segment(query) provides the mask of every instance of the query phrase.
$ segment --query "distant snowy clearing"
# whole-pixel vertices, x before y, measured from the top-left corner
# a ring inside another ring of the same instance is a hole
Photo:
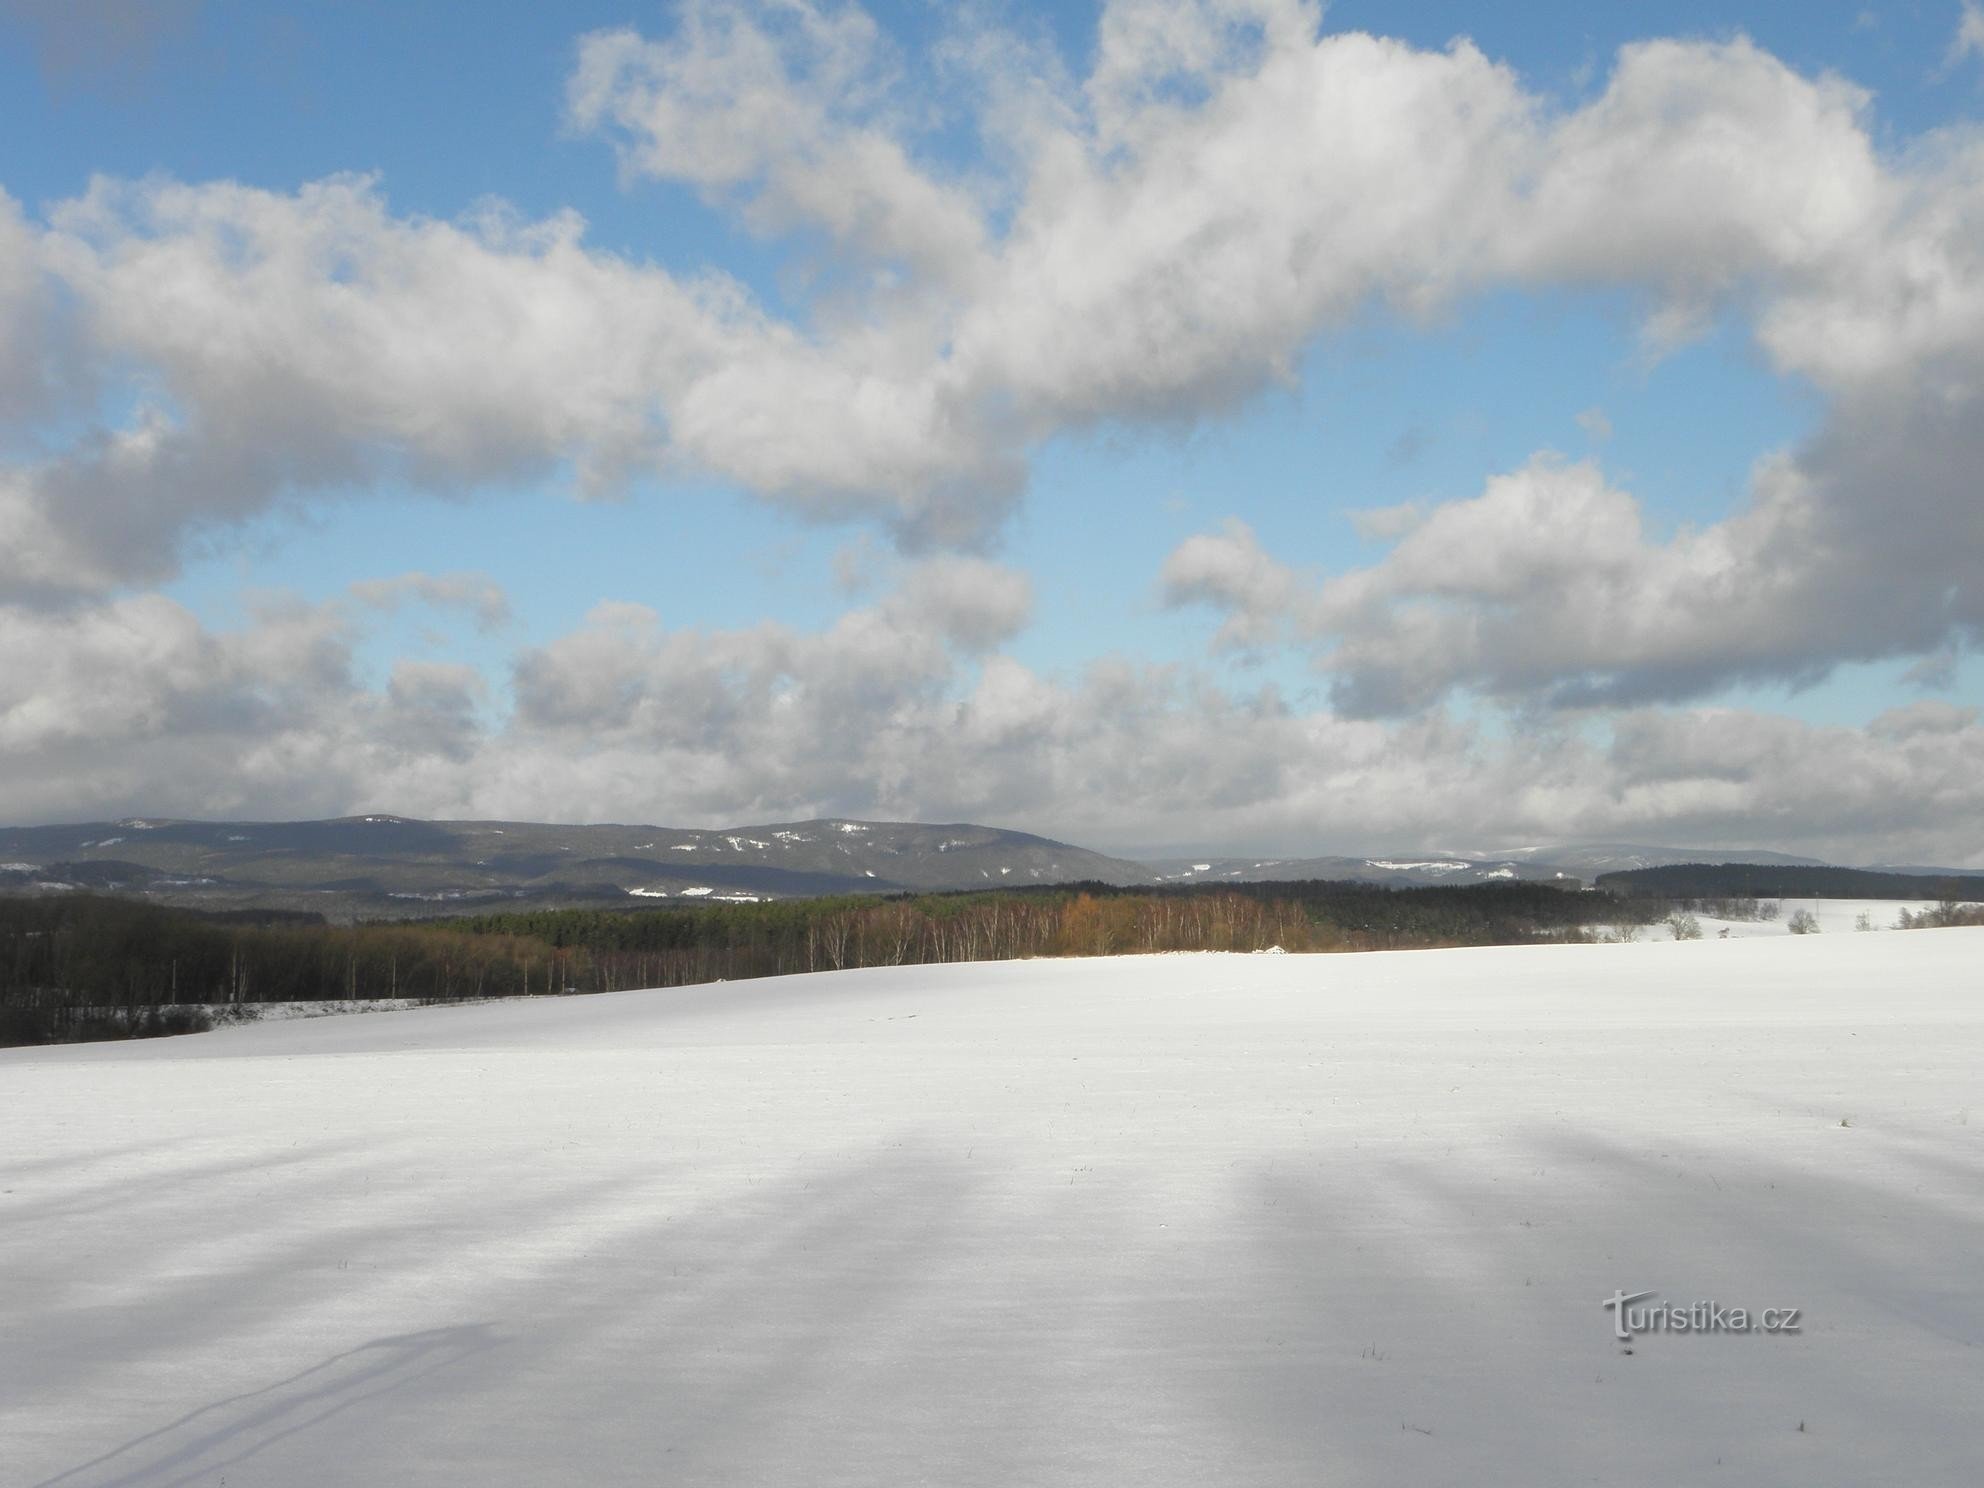
[[[1758,902],[1777,906],[1778,914],[1770,920],[1732,920],[1699,913],[1696,918],[1705,938],[1742,938],[1790,935],[1790,919],[1802,908],[1817,921],[1818,933],[1857,933],[1863,930],[1884,931],[1896,929],[1902,911],[1914,916],[1935,908],[1936,900],[1889,900],[1804,898],[1765,899]],[[1674,939],[1672,926],[1664,922],[1643,927],[1642,938],[1649,940]]]
[[[1972,1484],[1984,1480],[1984,1286],[1984,929],[1841,934],[1819,936],[1323,956],[1178,956],[910,967],[642,992],[255,1024],[177,1039],[0,1051],[0,1455],[7,1484],[138,1485],[1175,1484]],[[1802,1309],[1797,1334],[1615,1337],[1605,1297],[1650,1290],[1666,1303]]]

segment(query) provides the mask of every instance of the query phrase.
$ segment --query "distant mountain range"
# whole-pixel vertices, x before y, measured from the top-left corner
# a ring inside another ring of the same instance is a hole
[[[1438,849],[1373,857],[1237,858],[1166,859],[1151,864],[1161,882],[1346,880],[1411,885],[1505,880],[1590,882],[1602,873],[1683,863],[1733,862],[1791,866],[1825,866],[1818,860],[1772,852],[1717,849],[1681,849],[1625,844],[1571,844],[1520,848],[1499,853],[1456,852]]]
[[[87,891],[132,895],[195,907],[313,909],[333,918],[407,917],[525,906],[632,906],[1095,881],[1123,885],[1323,879],[1410,885],[1516,880],[1590,883],[1603,873],[1694,862],[1827,867],[1820,860],[1770,852],[1600,844],[1537,846],[1487,853],[1438,849],[1362,857],[1249,858],[1208,856],[1143,862],[1113,857],[1035,835],[969,824],[936,825],[827,819],[710,830],[648,826],[422,821],[390,814],[320,821],[215,823],[156,818],[0,830],[0,892],[52,894]]]
[[[579,826],[508,822],[429,822],[387,814],[320,821],[280,823],[213,823],[143,817],[78,825],[0,829],[0,891],[55,893],[82,890],[128,894],[194,906],[315,909],[335,918],[421,915],[529,905],[688,903],[1091,880],[1127,884],[1151,882],[1146,867],[1032,835],[977,826],[819,820],[708,830],[613,825]]]

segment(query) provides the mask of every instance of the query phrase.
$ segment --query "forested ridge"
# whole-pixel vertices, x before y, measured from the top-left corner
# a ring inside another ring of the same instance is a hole
[[[0,1041],[19,1042],[129,1031],[175,1031],[182,1024],[148,1012],[192,1005],[382,998],[439,1000],[617,990],[848,968],[1041,956],[1196,950],[1334,951],[1529,942],[1603,921],[1658,919],[1663,907],[1529,883],[1395,889],[1356,883],[1277,883],[1121,889],[1099,884],[875,898],[866,896],[691,907],[522,911],[453,919],[332,925],[310,915],[215,914],[92,895],[0,899]]]
[[[1825,866],[1726,863],[1720,864],[1678,864],[1600,874],[1596,887],[1629,898],[1690,899],[1731,898],[1801,898],[1966,901],[1984,900],[1984,875],[1903,873]]]

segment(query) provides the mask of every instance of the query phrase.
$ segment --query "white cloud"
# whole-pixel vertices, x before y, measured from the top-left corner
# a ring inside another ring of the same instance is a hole
[[[509,621],[511,613],[508,595],[501,585],[485,574],[466,572],[438,574],[411,572],[387,578],[357,581],[349,587],[354,598],[374,608],[390,610],[411,603],[463,610],[474,618],[480,628],[493,631]]]
[[[402,661],[375,687],[353,668],[354,617],[338,607],[274,606],[244,631],[211,632],[158,596],[51,615],[0,613],[0,741],[10,765],[0,784],[0,820],[92,819],[137,813],[281,817],[371,809],[437,816],[721,823],[834,814],[992,820],[1104,847],[1194,843],[1202,850],[1306,852],[1575,837],[1803,849],[1860,861],[1970,861],[1984,801],[1984,727],[1975,708],[1921,701],[1852,730],[1728,709],[1639,708],[1564,725],[1527,723],[1506,738],[1438,711],[1386,724],[1294,709],[1271,690],[1236,695],[1189,671],[1105,661],[1076,678],[1049,678],[1004,655],[973,662],[964,643],[946,643],[911,596],[911,585],[814,633],[767,625],[732,631],[669,630],[640,605],[607,605],[518,664],[513,712],[493,715],[482,679],[459,665]]]
[[[1897,547],[1882,525],[1897,508],[1944,526],[1940,566],[1880,565],[1900,619],[1854,654],[1942,644],[1967,614],[1936,603],[1972,536],[1939,472],[1967,454],[1968,408],[1984,382],[1984,144],[1955,132],[1893,163],[1876,155],[1861,93],[1840,79],[1802,77],[1748,42],[1635,44],[1591,103],[1559,113],[1464,41],[1437,53],[1354,33],[1317,36],[1314,7],[1257,0],[1114,4],[1103,12],[1094,72],[1078,86],[980,31],[965,75],[981,92],[950,103],[999,129],[1006,175],[953,180],[916,149],[934,106],[864,12],[796,1],[775,7],[690,5],[660,41],[617,30],[585,37],[569,89],[572,121],[613,137],[631,176],[691,184],[765,231],[824,243],[842,264],[807,326],[778,319],[721,276],[687,279],[586,247],[575,217],[522,224],[495,210],[456,224],[394,216],[370,182],[333,179],[287,195],[223,184],[99,183],[37,230],[0,202],[0,314],[22,322],[54,285],[74,303],[89,362],[148,369],[140,413],[0,475],[0,586],[21,597],[100,592],[168,576],[189,533],[218,534],[276,502],[317,499],[394,477],[449,490],[575,466],[586,489],[608,492],[633,471],[694,471],[730,480],[816,518],[881,520],[912,546],[980,542],[1020,496],[1028,448],[1057,431],[1103,420],[1196,419],[1287,375],[1309,340],[1375,299],[1417,315],[1499,282],[1625,285],[1650,295],[1649,336],[1672,338],[1727,303],[1754,307],[1759,341],[1777,366],[1830,392],[1833,423],[1747,512],[1645,560],[1639,588],[1689,593],[1704,633],[1806,628],[1808,613],[1765,602],[1799,583],[1722,584],[1696,561],[1754,571],[1785,521],[1832,541]],[[1688,660],[1611,615],[1594,648],[1561,658],[1632,694],[1824,662],[1814,647],[1740,641]],[[1532,552],[1507,526],[1535,514],[1507,492],[1469,518],[1487,541],[1459,589],[1478,592],[1487,552],[1520,567],[1554,554],[1550,583],[1570,582],[1590,532],[1544,533]],[[1426,693],[1425,677],[1375,678],[1386,655],[1450,636],[1421,613],[1389,641],[1370,603],[1357,606],[1364,694],[1402,704]],[[1457,514],[1350,592],[1432,583],[1423,563]],[[47,348],[0,371],[15,399],[59,381]],[[1601,516],[1614,539],[1633,542],[1622,497]],[[1258,600],[1225,639],[1260,633]],[[1854,452],[1871,445],[1898,458],[1876,472]],[[1814,583],[1842,565],[1814,559]]]
[[[970,653],[990,651],[1017,635],[1029,621],[1033,603],[1032,583],[1024,573],[979,559],[941,556],[916,565],[905,578],[899,594],[885,605],[889,612],[911,627],[931,630]]]
[[[1838,77],[1805,78],[1743,39],[1726,44],[1653,40],[1624,47],[1602,95],[1546,127],[1536,139],[1535,175],[1524,194],[1520,221],[1506,224],[1499,257],[1511,272],[1551,281],[1646,285],[1665,297],[1672,326],[1759,277],[1799,276],[1824,267],[1877,232],[1892,187],[1863,124],[1867,95]]]
[[[325,499],[392,478],[454,491],[576,467],[586,490],[609,492],[634,471],[691,471],[728,480],[815,518],[883,521],[913,547],[981,542],[1019,499],[1029,448],[1060,431],[1106,420],[1198,419],[1288,375],[1310,340],[1377,299],[1416,316],[1498,283],[1627,285],[1649,295],[1649,335],[1670,339],[1725,303],[1753,307],[1772,361],[1872,417],[1898,389],[1967,400],[1984,346],[1984,266],[1972,250],[1984,178],[1962,133],[1895,163],[1877,158],[1859,91],[1838,79],[1803,77],[1749,43],[1648,42],[1624,49],[1602,94],[1562,113],[1464,41],[1437,53],[1354,33],[1318,36],[1315,7],[1276,0],[1119,1],[1103,11],[1093,73],[1071,81],[1026,44],[983,29],[951,44],[953,96],[937,100],[860,9],[793,0],[777,5],[689,5],[659,41],[623,29],[584,37],[568,91],[571,121],[614,140],[631,180],[676,180],[801,247],[823,245],[838,263],[803,321],[782,321],[721,275],[689,279],[587,247],[575,216],[520,223],[496,209],[457,223],[394,216],[372,183],[340,178],[282,195],[228,184],[100,183],[36,228],[0,202],[0,314],[18,320],[58,293],[78,312],[70,358],[141,371],[141,411],[0,478],[1,585],[20,595],[103,591],[168,576],[188,534],[216,535],[277,502]],[[994,149],[970,180],[931,165],[923,131],[961,121],[985,129]],[[59,383],[54,347],[0,369],[0,391]]]
[[[1388,541],[1400,538],[1417,526],[1424,519],[1424,510],[1419,502],[1407,502],[1385,507],[1351,510],[1345,513],[1360,536],[1368,540]]]
[[[1946,690],[1955,685],[1958,674],[1959,653],[1951,646],[1923,658],[1908,668],[1901,679],[1905,684],[1927,690]]]
[[[983,247],[984,223],[972,194],[918,166],[887,125],[893,69],[889,49],[871,17],[856,7],[794,0],[763,8],[693,0],[681,8],[674,35],[654,43],[625,28],[584,36],[568,90],[568,116],[577,129],[611,131],[627,174],[684,182],[720,200],[737,199],[750,223],[767,233],[813,228],[863,261],[895,262],[943,280],[964,276]]]
[[[28,256],[77,306],[76,338],[93,361],[149,368],[141,411],[126,426],[94,429],[53,454],[0,471],[0,527],[16,538],[0,555],[0,593],[96,592],[170,576],[188,533],[226,529],[282,500],[320,499],[398,476],[423,489],[457,490],[576,466],[582,489],[609,493],[634,471],[712,472],[816,515],[871,515],[928,540],[970,537],[1017,488],[1016,469],[1000,451],[955,445],[938,395],[864,365],[859,347],[837,358],[765,316],[720,275],[691,281],[584,248],[576,217],[521,224],[495,212],[460,224],[393,217],[370,182],[334,179],[285,195],[236,186],[98,183],[87,196],[59,206]],[[0,210],[0,314],[21,320],[21,250]],[[0,394],[47,381],[9,360]]]
[[[1983,454],[1968,421],[1947,413],[1924,421],[1902,412],[1840,428],[1799,455],[1760,463],[1747,505],[1724,521],[1659,539],[1648,535],[1640,502],[1607,482],[1597,464],[1544,455],[1487,483],[1481,495],[1425,510],[1376,565],[1304,582],[1244,533],[1190,538],[1166,562],[1166,600],[1210,605],[1226,617],[1215,643],[1285,641],[1308,650],[1331,677],[1337,705],[1357,714],[1401,714],[1431,705],[1460,688],[1512,705],[1577,706],[1688,699],[1735,681],[1816,681],[1841,661],[1912,657],[1984,633],[1984,598],[1976,579],[1984,522],[1958,473]],[[1887,481],[1885,509],[1864,504]]]
[[[1229,519],[1218,534],[1199,534],[1185,540],[1166,560],[1160,579],[1163,601],[1174,608],[1197,603],[1213,606],[1227,615],[1215,643],[1223,647],[1256,648],[1277,638],[1302,594],[1299,576],[1264,551],[1252,529],[1239,519]]]
[[[50,327],[52,304],[42,272],[39,240],[14,199],[0,189],[0,430],[19,424],[47,409],[51,391],[46,381],[56,373]]]
[[[1945,67],[1951,68],[1968,58],[1984,56],[1984,9],[1974,0],[1963,0],[1958,25],[1946,52]]]
[[[576,464],[588,488],[608,491],[631,470],[687,469],[728,479],[815,516],[882,519],[915,542],[968,543],[997,525],[1023,486],[1025,450],[1058,430],[1104,419],[1196,418],[1286,374],[1309,339],[1375,297],[1417,314],[1501,279],[1646,283],[1682,315],[1758,275],[1811,275],[1854,246],[1889,193],[1845,85],[1804,80],[1746,44],[1631,47],[1602,98],[1562,120],[1466,43],[1435,53],[1355,34],[1316,37],[1313,7],[1274,3],[1117,4],[1104,12],[1097,66],[1081,92],[1039,71],[1038,50],[979,38],[975,96],[954,102],[1000,133],[1006,175],[950,180],[914,148],[932,108],[862,11],[796,2],[773,7],[690,5],[660,42],[620,30],[585,37],[569,89],[572,121],[613,137],[631,174],[695,185],[767,232],[827,242],[843,263],[805,325],[775,319],[721,276],[690,280],[585,247],[576,217],[521,224],[496,210],[457,224],[393,216],[370,182],[332,179],[287,195],[234,186],[99,182],[23,251],[77,307],[96,363],[144,369],[157,396],[137,420],[11,474],[13,525],[51,530],[52,559],[14,564],[17,588],[64,569],[86,590],[166,575],[187,530],[223,528],[268,506],[397,477],[452,489]],[[1793,371],[1811,359],[1809,313],[1784,307],[1770,343]]]

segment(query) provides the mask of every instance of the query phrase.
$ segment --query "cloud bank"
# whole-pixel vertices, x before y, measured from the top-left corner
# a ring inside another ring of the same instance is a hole
[[[1292,709],[1270,689],[1239,694],[1192,670],[1102,661],[1075,679],[1053,679],[987,648],[1023,618],[1023,579],[989,567],[912,571],[896,589],[816,633],[770,624],[735,630],[668,629],[643,605],[602,603],[577,628],[517,658],[513,710],[496,717],[472,668],[408,660],[371,685],[353,661],[366,603],[279,607],[239,632],[212,633],[160,595],[56,614],[9,613],[0,627],[0,818],[75,819],[122,816],[170,779],[169,810],[184,815],[269,818],[378,808],[431,816],[726,822],[843,814],[999,821],[1126,850],[1181,845],[1283,853],[1413,842],[1483,850],[1568,837],[1804,847],[1858,859],[1972,861],[1984,792],[1984,724],[1977,709],[1929,699],[1888,712],[1864,728],[1822,727],[1735,708],[1613,710],[1598,728],[1536,722],[1513,733],[1432,710],[1402,722],[1357,719]]]

